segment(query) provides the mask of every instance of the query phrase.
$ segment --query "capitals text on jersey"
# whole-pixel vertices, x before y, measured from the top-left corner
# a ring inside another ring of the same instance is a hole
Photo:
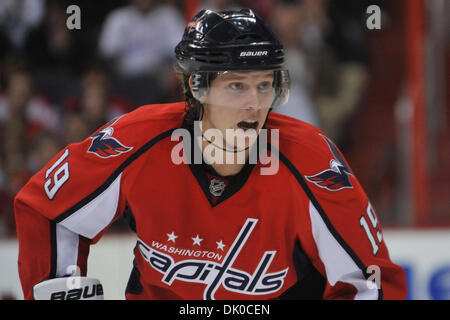
[[[175,262],[170,255],[163,253],[151,248],[142,241],[138,240],[137,244],[141,254],[151,267],[163,274],[162,282],[170,286],[176,280],[206,284],[206,288],[204,292],[204,299],[210,300],[214,299],[214,295],[221,284],[226,290],[249,295],[259,295],[266,294],[278,291],[283,285],[285,277],[289,268],[273,273],[266,273],[277,251],[266,251],[261,259],[254,273],[250,274],[244,271],[232,267],[233,263],[241,251],[257,222],[257,219],[248,218],[229,250],[222,263],[212,262],[212,261],[192,259]]]

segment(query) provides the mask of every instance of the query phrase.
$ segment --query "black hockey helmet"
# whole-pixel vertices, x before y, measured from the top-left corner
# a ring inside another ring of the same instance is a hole
[[[201,71],[215,71],[280,69],[284,60],[283,46],[263,20],[250,9],[243,9],[239,11],[228,11],[216,12],[209,10],[201,10],[186,27],[182,40],[174,49],[179,66],[190,73]]]
[[[288,100],[290,80],[288,70],[282,70],[284,59],[283,45],[263,19],[250,9],[244,9],[237,11],[226,11],[216,12],[209,10],[201,10],[186,27],[182,39],[175,48],[175,52],[178,66],[183,72],[184,82],[183,86],[186,94],[187,109],[190,109],[192,105],[197,106],[194,118],[199,119],[199,105],[202,109],[204,103],[217,105],[217,101],[208,95],[212,81],[217,78],[220,74],[234,72],[273,71],[273,81],[272,85],[273,91],[271,104],[264,103],[264,108],[270,108],[284,104]],[[240,108],[240,103],[233,103],[230,99],[230,104],[225,106]],[[189,85],[189,77],[192,77],[192,83]]]

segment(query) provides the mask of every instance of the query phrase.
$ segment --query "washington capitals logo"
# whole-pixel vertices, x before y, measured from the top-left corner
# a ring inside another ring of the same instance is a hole
[[[114,128],[110,126],[115,123],[118,119],[106,127],[106,128],[91,136],[92,142],[87,152],[93,153],[102,158],[107,158],[117,156],[123,153],[126,153],[134,148],[125,146],[120,142],[112,136],[114,132]]]
[[[330,168],[323,171],[315,175],[311,176],[305,176],[307,180],[314,183],[320,187],[325,188],[329,190],[334,191],[340,190],[344,188],[354,188],[350,180],[349,175],[353,175],[349,167],[339,151],[333,142],[325,136],[321,135],[321,136],[326,142],[334,158],[330,160]]]
[[[239,269],[239,264],[234,264],[243,249],[259,219],[248,218],[231,245],[223,259],[219,262],[202,259],[194,259],[202,256],[210,251],[202,251],[188,250],[172,247],[166,248],[157,246],[157,242],[152,241],[151,245],[145,243],[138,238],[137,246],[142,256],[152,268],[162,274],[161,282],[171,287],[175,281],[194,283],[205,285],[203,293],[203,298],[207,300],[215,299],[215,295],[219,288],[223,288],[227,291],[250,295],[262,295],[276,292],[280,290],[283,286],[289,267],[273,272],[268,272],[277,252],[276,250],[265,251],[257,263],[253,273]],[[188,255],[195,258],[176,261],[169,253]],[[174,236],[173,232],[172,234],[168,234],[169,238]],[[219,246],[219,243],[223,245],[222,241],[217,243]]]

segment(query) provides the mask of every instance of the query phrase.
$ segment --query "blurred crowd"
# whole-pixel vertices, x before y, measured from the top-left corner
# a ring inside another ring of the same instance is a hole
[[[173,68],[175,46],[181,38],[185,24],[185,1],[127,0],[90,1],[40,0],[0,0],[0,236],[14,236],[13,198],[26,181],[67,144],[82,141],[105,122],[145,104],[172,102],[183,99]],[[344,2],[321,0],[246,0],[240,1],[206,0],[199,3],[202,8],[219,10],[243,7],[251,7],[271,24],[285,46],[287,67],[290,71],[292,83],[290,101],[274,111],[289,115],[318,126],[340,145],[345,142],[346,121],[358,107],[366,84],[368,59],[364,30],[368,1],[350,0]],[[66,23],[70,14],[66,10],[73,3],[81,8],[81,29],[69,29]]]

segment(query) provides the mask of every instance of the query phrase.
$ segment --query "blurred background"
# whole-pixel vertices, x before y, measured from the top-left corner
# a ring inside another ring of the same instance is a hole
[[[0,271],[0,299],[19,299],[23,297],[17,275],[17,242],[15,238],[13,198],[23,185],[65,145],[83,140],[104,123],[141,105],[179,101],[183,99],[173,68],[175,46],[181,38],[186,23],[201,8],[217,10],[245,7],[252,8],[270,24],[285,46],[286,62],[292,81],[290,101],[274,111],[311,123],[329,135],[342,150],[355,174],[366,191],[384,227],[385,238],[393,259],[407,270],[410,299],[450,299],[450,41],[450,0],[247,0],[237,1],[215,0],[111,0],[107,1],[71,0],[0,0]],[[105,291],[106,297],[121,299],[131,266],[131,250],[135,241],[123,220],[117,220],[95,248],[89,262],[91,271],[111,281],[111,289]],[[123,257],[121,246],[129,259]]]

